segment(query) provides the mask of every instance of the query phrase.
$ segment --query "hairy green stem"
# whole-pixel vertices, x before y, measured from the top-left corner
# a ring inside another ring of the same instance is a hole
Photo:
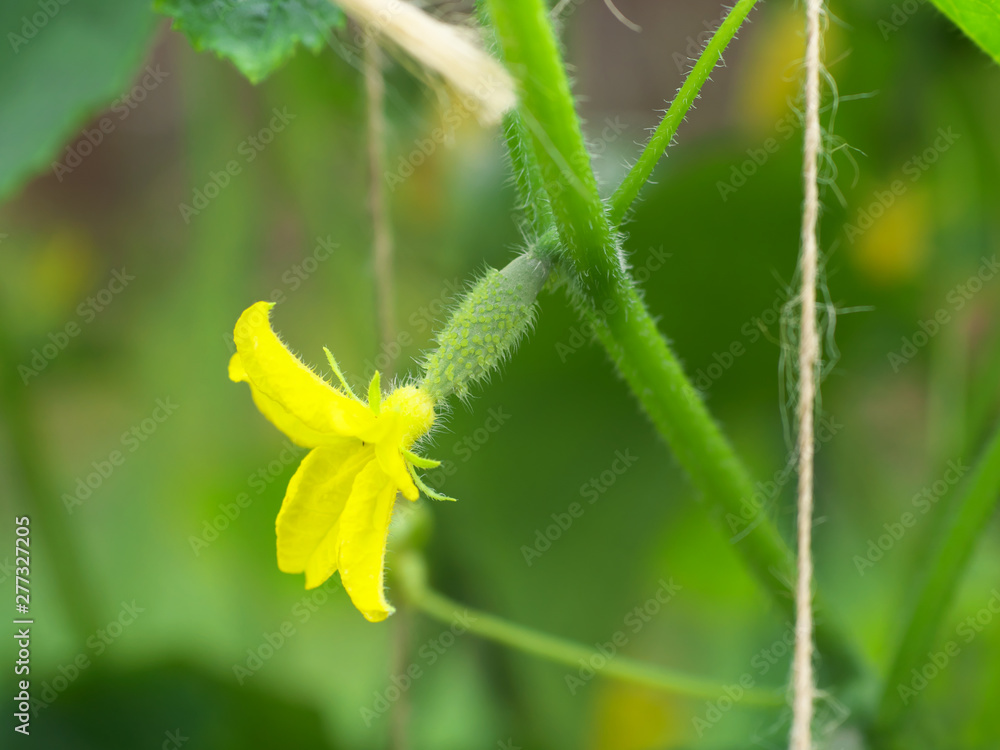
[[[520,86],[522,114],[532,141],[522,152],[535,155],[562,244],[560,259],[571,280],[571,294],[581,313],[590,319],[608,353],[698,489],[714,507],[712,515],[723,526],[728,515],[741,518],[754,490],[750,477],[710,415],[660,333],[622,265],[615,237],[599,197],[560,55],[541,0],[492,0],[491,9],[503,52]],[[789,616],[794,608],[787,585],[792,571],[792,554],[767,515],[759,514],[736,547],[758,579]],[[853,651],[828,619],[821,619],[816,628],[817,647],[841,675],[857,670]]]
[[[529,226],[536,238],[542,236],[553,226],[553,219],[538,162],[531,150],[530,141],[523,122],[518,112],[512,111],[505,115],[503,127],[516,185],[523,202],[523,208]]]
[[[621,223],[629,209],[648,180],[655,166],[671,142],[679,126],[699,95],[700,91],[721,58],[722,54],[758,0],[739,0],[729,12],[704,49],[638,159],[610,199],[609,214],[611,223],[616,226]]]
[[[744,514],[755,491],[749,474],[708,412],[702,400],[664,340],[636,290],[628,288],[616,290],[598,313],[578,303],[581,311],[591,322],[600,340],[658,430],[705,499],[713,506],[711,515],[727,533],[732,530],[726,519],[735,518],[747,524],[735,546],[753,574],[771,595],[787,617],[794,616],[794,603],[787,585],[793,574],[793,555],[765,511],[759,510],[748,520]],[[858,670],[855,653],[833,622],[823,616],[823,608],[817,596],[816,644],[832,675],[845,676]]]
[[[932,545],[920,593],[886,680],[876,720],[876,734],[884,736],[896,728],[914,701],[904,702],[899,691],[900,686],[909,686],[911,670],[920,670],[928,660],[938,632],[962,573],[970,559],[976,543],[991,517],[1000,498],[1000,429],[998,429],[983,454],[958,501],[949,511],[947,520],[938,527],[939,535]]]
[[[722,683],[620,656],[607,657],[599,652],[575,642],[537,631],[464,606],[432,590],[427,584],[424,563],[417,552],[400,553],[393,569],[406,599],[415,607],[440,622],[464,628],[479,636],[544,659],[576,668],[587,667],[604,676],[663,691],[696,698],[715,699],[726,694]],[[784,689],[748,688],[740,700],[748,706],[777,707],[785,704]],[[605,666],[595,667],[603,662]]]
[[[534,154],[544,190],[548,196],[553,217],[564,247],[564,260],[574,267],[574,274],[593,297],[625,276],[591,166],[559,50],[550,26],[545,4],[540,0],[491,0],[489,7],[504,57],[519,86],[520,116],[530,140],[520,152]]]

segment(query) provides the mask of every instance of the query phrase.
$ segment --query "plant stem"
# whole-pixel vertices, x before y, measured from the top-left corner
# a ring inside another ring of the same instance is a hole
[[[433,618],[450,625],[462,627],[479,636],[544,659],[576,668],[585,666],[605,676],[655,689],[696,698],[715,699],[725,694],[721,683],[620,656],[607,657],[599,652],[575,642],[531,629],[483,612],[468,608],[434,591],[427,586],[424,562],[416,552],[400,553],[396,561],[395,572],[404,594],[413,606]],[[740,700],[748,705],[768,707],[785,705],[784,689],[748,688]],[[602,661],[606,663],[600,668],[593,666]]]
[[[530,151],[531,146],[527,131],[518,112],[512,111],[505,115],[503,126],[505,138],[510,156],[512,170],[528,224],[536,237],[542,237],[553,225],[553,219],[538,162]]]
[[[518,83],[521,104],[520,115],[530,139],[525,149],[534,153],[542,181],[565,251],[564,260],[575,267],[575,275],[593,295],[624,274],[593,173],[560,54],[550,26],[545,4],[540,0],[491,0],[489,6],[504,56]]]
[[[663,437],[706,500],[715,506],[710,514],[724,530],[731,531],[726,519],[737,518],[748,529],[735,546],[754,575],[788,617],[794,616],[794,603],[786,583],[792,577],[792,554],[771,520],[759,509],[751,520],[743,514],[755,492],[749,475],[707,410],[658,330],[635,289],[618,290],[603,308],[605,315],[581,307],[619,370]],[[840,675],[857,669],[855,653],[829,619],[819,617],[816,626],[816,646],[830,661],[830,667]]]
[[[393,237],[390,222],[385,178],[385,140],[386,136],[385,87],[382,52],[378,44],[368,44],[365,49],[365,88],[366,92],[369,187],[368,203],[372,226],[372,253],[375,285],[374,289],[381,351],[389,351],[387,347],[396,337],[393,279]],[[393,673],[405,670],[410,660],[410,613],[405,606],[398,610],[394,620],[393,643],[391,658]],[[391,708],[390,743],[392,750],[406,750],[410,747],[409,734],[410,701],[408,692],[403,691]],[[381,373],[387,379],[392,379],[396,364],[390,359]]]
[[[586,153],[564,68],[541,0],[492,0],[491,8],[501,47],[520,86],[522,115],[531,135],[531,151],[537,160],[562,244],[560,259],[574,283],[571,294],[582,315],[588,318],[609,355],[698,489],[715,506],[712,517],[725,528],[727,518],[745,519],[744,512],[754,491],[750,477],[719,430],[660,333],[618,258],[616,238],[605,215]],[[789,616],[794,607],[785,582],[791,578],[792,555],[771,520],[758,512],[737,547],[754,574]],[[820,619],[816,631],[817,645],[836,668],[857,669],[852,650],[828,621]],[[566,189],[564,179],[572,180]]]
[[[384,175],[385,171],[385,85],[382,67],[382,53],[377,44],[369,44],[366,49],[365,60],[365,73],[368,137],[369,194],[368,199],[372,225],[372,245],[375,286],[375,296],[381,345],[385,346],[396,339],[395,310],[393,288],[393,241],[389,218]],[[394,366],[391,361],[383,374],[388,378],[392,378]]]
[[[721,58],[722,54],[758,0],[739,0],[729,12],[706,46],[661,120],[636,163],[632,167],[610,199],[609,214],[611,223],[616,226],[621,223],[629,209],[648,180],[655,166],[671,142],[679,126],[699,95],[700,90]]]
[[[920,668],[925,664],[962,573],[971,557],[975,544],[991,517],[1000,497],[1000,428],[997,429],[968,482],[965,491],[949,513],[947,521],[939,525],[939,537],[930,547],[934,551],[929,557],[920,594],[886,680],[876,720],[876,733],[883,736],[895,729],[914,701],[903,704],[898,687],[908,683],[911,670]]]

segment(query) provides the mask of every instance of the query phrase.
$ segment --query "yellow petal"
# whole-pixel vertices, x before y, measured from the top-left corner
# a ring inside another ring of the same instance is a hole
[[[376,444],[375,450],[379,465],[383,472],[389,476],[406,498],[412,501],[419,497],[419,493],[411,477],[401,454],[398,443],[395,444],[389,441],[384,441]]]
[[[339,535],[340,524],[338,519],[326,534],[310,558],[305,569],[305,586],[307,590],[314,589],[324,583],[337,571],[340,534]]]
[[[242,363],[241,357],[238,353],[234,353],[231,358],[228,367],[228,376],[232,382],[242,382],[247,381],[248,377]]]
[[[249,307],[240,317],[233,332],[238,354],[230,361],[229,376],[236,382],[245,381],[249,383],[258,409],[295,442],[308,447],[320,445],[329,437],[354,435],[370,426],[375,417],[366,407],[331,386],[307,367],[286,348],[270,327],[269,316],[273,303],[259,302]]]
[[[382,471],[378,461],[371,461],[360,471],[340,520],[340,541],[338,565],[343,584],[353,603],[370,622],[382,621],[395,610],[386,600],[383,593],[384,559],[387,534],[397,488],[393,480]]]
[[[243,367],[240,355],[236,353],[231,358],[229,368],[230,379],[234,382],[247,382],[250,387],[252,399],[261,413],[296,444],[305,447],[311,448],[330,441],[330,435],[313,429],[291,414],[283,407],[272,399],[260,392],[248,378]]]
[[[372,457],[372,449],[361,445],[358,441],[350,440],[336,446],[322,446],[311,451],[304,459],[289,483],[286,494],[276,521],[278,566],[283,572],[298,573],[305,571],[327,535],[340,518],[358,473]],[[336,569],[334,554],[334,564],[323,579],[328,578]],[[314,579],[323,566],[319,566],[312,571]]]

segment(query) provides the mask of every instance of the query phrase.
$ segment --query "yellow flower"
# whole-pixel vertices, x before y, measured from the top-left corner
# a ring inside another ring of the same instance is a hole
[[[278,567],[286,573],[305,573],[307,590],[319,586],[337,570],[353,603],[370,622],[382,621],[395,610],[385,599],[383,584],[387,534],[397,491],[411,501],[418,499],[420,489],[435,499],[449,499],[426,488],[413,467],[432,468],[440,464],[410,452],[415,441],[427,434],[435,422],[434,401],[423,389],[413,386],[399,387],[382,400],[379,372],[373,375],[366,404],[351,391],[331,353],[324,350],[341,385],[338,389],[314,373],[285,347],[270,327],[269,314],[273,304],[259,301],[242,314],[233,331],[237,351],[229,363],[229,379],[249,384],[254,403],[269,420],[297,444],[311,449],[290,481],[276,522]]]

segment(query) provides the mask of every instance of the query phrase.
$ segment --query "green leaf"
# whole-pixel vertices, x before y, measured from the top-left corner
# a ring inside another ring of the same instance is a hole
[[[60,0],[4,0],[0,5],[0,27],[4,34],[0,47],[0,166],[0,200],[7,196],[33,174],[48,166],[56,151],[75,134],[86,120],[125,92],[148,47],[156,18],[145,4],[128,0],[87,0],[83,3]]]
[[[1000,0],[933,0],[934,4],[998,63],[1000,63]]]
[[[950,508],[947,517],[936,529],[936,538],[926,553],[926,567],[918,598],[887,678],[878,713],[876,731],[885,732],[894,730],[912,705],[899,691],[899,686],[909,684],[911,670],[922,669],[954,594],[972,556],[977,540],[982,536],[994,514],[1000,498],[1000,428],[990,441],[961,494]]]
[[[321,49],[331,28],[343,24],[343,13],[327,0],[155,0],[154,9],[173,18],[173,28],[184,32],[196,49],[212,51],[221,57],[229,59],[253,83],[260,82],[292,56],[300,43],[315,53]]]

